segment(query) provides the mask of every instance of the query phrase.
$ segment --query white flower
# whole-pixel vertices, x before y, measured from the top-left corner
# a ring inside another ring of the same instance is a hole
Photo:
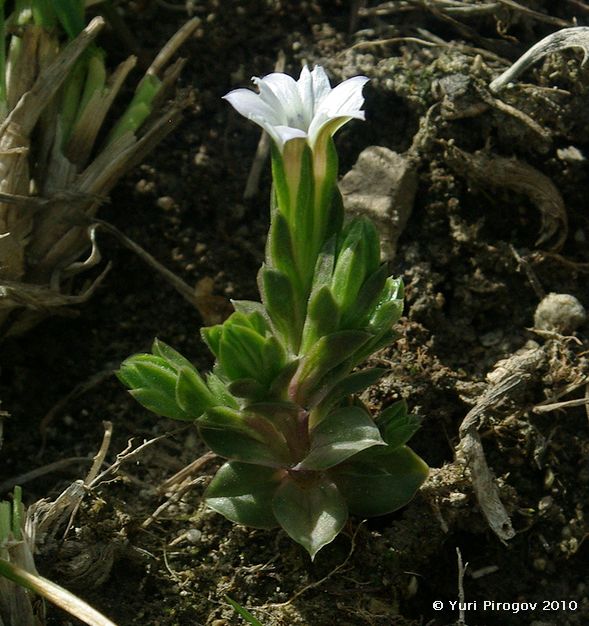
[[[223,97],[241,114],[266,130],[282,153],[285,142],[297,138],[306,138],[312,149],[323,132],[327,132],[331,135],[352,118],[365,119],[365,115],[361,108],[364,102],[362,90],[368,78],[361,75],[347,80],[332,89],[327,76],[322,67],[316,66],[312,72],[305,66],[302,70],[298,81],[283,73],[274,73],[262,78],[253,77],[252,81],[259,87],[259,94],[247,89],[235,89]]]

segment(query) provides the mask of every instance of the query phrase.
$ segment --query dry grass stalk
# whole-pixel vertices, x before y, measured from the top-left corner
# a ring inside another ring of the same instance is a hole
[[[97,17],[74,37],[70,31],[70,43],[61,48],[54,29],[43,28],[22,12],[9,17],[5,24],[10,35],[0,91],[0,339],[24,332],[43,317],[84,301],[93,293],[103,274],[81,293],[71,294],[71,276],[95,264],[100,257],[88,234],[88,223],[119,179],[139,162],[179,123],[184,103],[177,100],[166,106],[166,100],[184,64],[183,59],[172,62],[172,57],[197,26],[197,20],[190,21],[166,44],[140,82],[126,111],[108,132],[103,126],[112,104],[136,61],[135,57],[128,58],[109,75],[105,68],[103,54],[93,42],[105,22]],[[81,263],[80,258],[91,246],[94,250],[86,262]]]

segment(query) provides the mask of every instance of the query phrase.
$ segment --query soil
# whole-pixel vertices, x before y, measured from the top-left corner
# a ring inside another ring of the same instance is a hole
[[[203,21],[196,35],[182,50],[188,60],[179,87],[193,99],[180,128],[118,186],[101,214],[185,281],[213,297],[257,299],[255,276],[263,257],[270,179],[266,166],[254,200],[243,201],[243,191],[259,138],[258,129],[237,116],[220,96],[272,71],[281,50],[286,56],[286,71],[296,74],[302,62],[324,65],[335,82],[360,73],[372,78],[366,92],[367,123],[353,122],[337,135],[341,173],[348,171],[364,148],[382,145],[412,161],[419,177],[412,210],[390,265],[406,282],[406,307],[397,343],[374,357],[392,371],[366,399],[376,409],[403,397],[424,422],[411,444],[432,468],[429,480],[405,510],[369,521],[356,520],[313,561],[281,531],[258,531],[234,525],[203,506],[202,493],[220,461],[206,457],[184,480],[161,488],[166,480],[206,452],[192,427],[153,417],[133,401],[110,373],[129,354],[147,350],[156,335],[205,369],[212,363],[199,335],[202,316],[139,258],[105,234],[100,239],[102,253],[113,265],[98,294],[72,317],[50,318],[25,336],[3,343],[0,391],[5,419],[0,482],[62,459],[74,459],[23,483],[26,502],[56,497],[72,482],[85,477],[102,442],[105,419],[114,425],[106,466],[126,449],[162,437],[121,463],[119,470],[89,490],[66,535],[38,546],[37,564],[40,572],[83,597],[121,626],[219,626],[244,623],[224,599],[228,594],[268,626],[409,626],[580,625],[589,623],[589,507],[589,412],[582,402],[543,411],[539,404],[580,399],[587,395],[589,325],[552,332],[534,330],[534,313],[544,293],[571,294],[589,306],[589,218],[587,212],[589,129],[589,67],[578,49],[548,55],[502,93],[491,94],[488,84],[536,41],[564,26],[589,24],[589,8],[582,0],[501,2],[440,2],[395,2],[382,4],[357,2],[358,14],[342,1],[261,0],[180,2],[139,1],[122,4],[123,18],[149,59],[192,12]],[[491,528],[474,488],[477,469],[466,462],[459,429],[466,415],[489,392],[494,399],[480,414],[475,426],[503,506],[513,526],[513,538],[501,539]],[[516,388],[492,395],[505,372],[516,378]],[[562,197],[567,226],[553,203],[551,183]],[[50,607],[47,624],[75,623]],[[115,60],[123,52],[121,42],[103,42]],[[521,351],[534,356],[533,367],[521,367]],[[457,551],[468,566],[460,585]],[[461,595],[470,604],[462,616],[455,604]]]

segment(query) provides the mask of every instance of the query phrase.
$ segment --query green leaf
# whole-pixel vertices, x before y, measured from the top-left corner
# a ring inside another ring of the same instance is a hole
[[[171,365],[177,369],[185,367],[195,369],[192,363],[186,358],[178,352],[162,341],[156,338],[152,345],[152,353],[157,356],[167,361]]]
[[[305,144],[300,161],[300,176],[296,199],[296,206],[293,214],[289,219],[289,224],[292,234],[294,253],[296,259],[300,282],[303,286],[305,299],[308,297],[319,252],[323,246],[322,233],[319,226],[320,218],[317,214],[319,207],[315,206],[314,190],[315,180],[313,169],[313,156],[309,146]]]
[[[257,313],[261,315],[265,318],[267,318],[267,312],[264,306],[261,302],[245,300],[230,300],[236,312],[241,313],[245,315],[249,315],[253,313]]]
[[[404,400],[400,400],[383,411],[375,420],[383,438],[389,447],[394,448],[398,447],[407,443],[420,427],[421,423],[418,417],[408,413],[406,402]]]
[[[371,221],[365,218],[357,218],[347,224],[342,234],[343,240],[339,248],[331,285],[334,297],[345,312],[356,303],[359,291],[367,276],[371,275],[378,269],[380,252],[378,238],[375,228]]]
[[[288,218],[288,210],[290,206],[290,191],[288,187],[284,167],[284,162],[280,151],[272,141],[271,148],[272,176],[273,185],[272,186],[272,195],[275,206],[272,212],[272,218],[276,214],[279,207]]]
[[[285,216],[281,212],[276,212],[272,219],[272,221],[268,236],[267,247],[267,255],[271,262],[271,266],[290,276],[291,280],[296,276],[297,272],[296,258],[288,222]]]
[[[213,326],[201,328],[201,337],[215,357],[219,358],[218,357],[220,350],[220,343],[223,331],[223,324],[219,324]]]
[[[270,384],[281,371],[286,362],[286,353],[281,343],[273,336],[271,336],[266,339],[262,352],[263,369],[264,371],[260,373],[267,384]]]
[[[227,595],[224,596],[226,600],[243,619],[252,626],[263,626],[252,614]]]
[[[388,330],[396,323],[402,314],[403,310],[403,284],[401,279],[395,279],[391,277],[386,280],[385,286],[377,304],[374,308],[369,321],[369,331],[379,334]]]
[[[334,296],[338,304],[345,310],[354,302],[359,289],[365,278],[362,255],[362,242],[358,240],[347,243],[340,252],[337,259],[331,285]]]
[[[298,387],[297,396],[300,402],[305,406],[305,397],[313,392],[315,388],[326,374],[350,357],[370,338],[370,334],[360,331],[345,330],[337,332],[320,338],[311,349],[301,364],[295,378]]]
[[[422,459],[405,445],[396,449],[384,448],[363,451],[346,463],[330,470],[329,474],[348,503],[350,512],[356,515],[370,517],[390,513],[406,505],[413,497],[428,475],[429,469]]]
[[[233,522],[257,528],[269,529],[278,526],[272,507],[272,500],[283,475],[282,471],[256,465],[231,461],[226,463],[219,469],[205,493],[206,504],[211,508]]]
[[[344,213],[342,197],[337,187],[338,156],[333,139],[326,128],[326,139],[322,138],[315,147],[316,156],[320,151],[319,159],[324,160],[325,170],[318,182],[320,186],[316,191],[316,205],[315,209],[320,225],[316,228],[326,240],[333,235],[337,235],[341,231]]]
[[[307,423],[301,423],[299,419],[301,412],[301,408],[297,405],[288,401],[263,401],[250,404],[244,411],[247,413],[253,413],[263,417],[271,422],[280,432],[284,437],[287,444],[290,450],[291,457],[293,461],[301,459],[306,453],[309,447],[309,443]]]
[[[312,560],[320,549],[332,541],[342,529],[348,517],[348,512],[346,503],[335,484],[323,476],[315,476],[309,479],[295,479],[290,476],[284,480],[274,496],[273,503],[274,515],[281,526],[293,540],[302,545],[310,555]]]
[[[211,407],[198,420],[199,431],[204,441],[216,454],[229,459],[271,467],[283,467],[291,465],[293,461],[285,436],[273,422],[264,416],[250,410],[240,411],[224,407]]]
[[[280,271],[268,268],[262,268],[261,275],[265,306],[273,323],[292,350],[297,351],[303,321],[301,311],[301,304],[296,300],[293,286],[288,277]]]
[[[265,374],[263,358],[264,338],[255,331],[246,327],[235,327],[227,324],[223,329],[218,358],[221,366],[226,375],[232,380],[238,380],[244,378],[252,378],[261,382]]]
[[[333,236],[338,236],[342,228],[344,220],[344,209],[342,196],[337,186],[332,184],[331,187],[324,196],[327,208],[325,212],[325,224],[326,222],[325,237],[326,241]],[[333,152],[335,156],[335,167],[337,170],[337,154],[333,145]],[[336,176],[332,179],[335,180]]]
[[[336,237],[332,235],[325,243],[318,257],[314,272],[313,283],[313,293],[325,285],[330,285],[333,273],[335,262],[335,257]]]
[[[378,428],[369,414],[359,407],[353,406],[334,410],[315,426],[311,432],[311,449],[305,459],[295,469],[316,470],[325,470],[335,466],[361,451],[374,446],[385,445]]]
[[[227,407],[236,409],[239,408],[239,404],[235,397],[230,392],[225,384],[218,376],[213,373],[207,373],[207,385],[214,397],[217,405],[222,405]]]
[[[192,421],[195,416],[188,415],[176,404],[175,397],[163,390],[155,388],[143,388],[139,389],[133,389],[129,391],[136,401],[149,410],[161,416],[184,421]]]
[[[333,402],[344,398],[353,395],[360,393],[377,382],[388,370],[384,368],[368,368],[363,370],[353,373],[343,379],[334,386],[329,393],[328,400]]]
[[[179,372],[176,387],[176,399],[178,406],[182,408],[186,414],[191,415],[196,418],[200,416],[209,408],[217,404],[213,395],[196,370],[191,367],[182,367]]]
[[[269,397],[273,399],[287,400],[288,396],[288,392],[292,379],[298,368],[300,361],[299,359],[294,359],[284,365],[279,373],[272,382],[269,389]]]
[[[241,312],[234,312],[223,325],[223,328],[245,327],[254,331],[263,337],[270,330],[266,320],[267,315],[263,315],[259,310],[245,314]]]
[[[334,298],[329,286],[323,286],[311,296],[307,312],[307,316],[303,332],[303,339],[301,352],[306,353],[315,344],[317,340],[326,335],[332,334],[338,330],[340,315],[340,310]]]
[[[178,378],[176,371],[166,360],[158,356],[147,354],[138,354],[125,360],[116,374],[120,381],[130,389],[130,394],[141,404],[146,408],[160,415],[174,419],[185,420],[192,420],[195,416],[185,412],[176,400],[176,386]]]
[[[371,314],[378,304],[388,276],[388,268],[383,264],[377,271],[372,274],[365,280],[358,293],[357,297],[342,314],[342,320],[341,324],[342,328],[359,328],[366,325]]]

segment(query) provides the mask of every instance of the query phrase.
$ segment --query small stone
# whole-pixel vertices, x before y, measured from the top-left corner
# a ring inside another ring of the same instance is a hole
[[[533,562],[534,569],[538,571],[545,571],[547,564],[546,560],[542,558],[536,558]]]
[[[141,179],[136,183],[135,188],[138,193],[144,194],[149,193],[154,191],[155,185],[153,181],[149,181],[145,179]]]
[[[169,211],[173,209],[175,205],[174,199],[169,196],[162,196],[157,199],[157,206],[165,211]]]
[[[557,149],[557,155],[560,160],[571,163],[578,162],[576,163],[581,163],[585,161],[585,157],[581,151],[576,147],[572,145],[564,148]]]
[[[202,537],[202,533],[200,530],[196,529],[189,529],[186,533],[186,538],[188,542],[194,544],[199,543]]]
[[[568,294],[563,294],[549,293],[539,304],[534,315],[534,325],[536,329],[561,333],[559,334],[569,335],[586,322],[587,318],[586,310],[576,297]]]
[[[545,496],[540,500],[538,505],[538,509],[540,513],[546,512],[549,508],[550,509],[554,502],[552,497],[550,496]]]
[[[344,176],[339,185],[346,211],[356,216],[363,215],[373,219],[378,230],[381,241],[383,260],[391,260],[395,256],[397,241],[403,230],[412,211],[418,182],[416,165],[410,158],[379,146],[371,146],[363,150],[353,168]]]

